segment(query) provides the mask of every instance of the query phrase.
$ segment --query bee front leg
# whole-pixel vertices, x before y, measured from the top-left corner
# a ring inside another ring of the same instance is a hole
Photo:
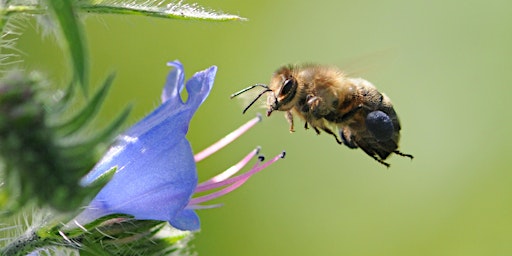
[[[308,95],[306,98],[306,104],[308,105],[310,114],[311,114],[315,117],[319,118],[322,117],[323,112],[327,112],[323,109],[323,102],[321,98],[314,95]]]
[[[294,132],[294,128],[293,113],[292,115],[291,111],[286,111],[285,114],[285,118],[288,122],[290,125],[290,129],[289,127],[290,132]]]

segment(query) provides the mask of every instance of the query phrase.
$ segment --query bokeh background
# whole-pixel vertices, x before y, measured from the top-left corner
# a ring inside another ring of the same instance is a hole
[[[266,83],[275,69],[282,64],[308,62],[339,65],[352,75],[366,78],[391,97],[402,123],[401,151],[415,155],[414,161],[396,156],[390,157],[391,168],[387,169],[359,151],[340,146],[328,135],[318,136],[311,130],[298,129],[294,134],[289,134],[287,122],[277,112],[227,148],[197,165],[201,179],[205,179],[229,167],[257,145],[262,146],[264,155],[270,157],[286,149],[288,157],[255,176],[236,192],[214,201],[225,205],[221,208],[199,211],[203,227],[192,242],[193,251],[204,255],[512,255],[512,168],[511,159],[512,99],[512,0],[474,1],[411,1],[401,0],[379,1],[277,1],[273,0],[245,1],[228,0],[224,1],[199,1],[202,5],[247,17],[247,22],[217,23],[174,21],[152,18],[109,15],[88,15],[84,17],[90,54],[91,80],[97,86],[112,70],[117,73],[116,81],[97,123],[101,128],[130,102],[134,104],[130,124],[138,120],[158,105],[160,94],[168,69],[164,63],[179,58],[184,64],[188,76],[211,65],[217,65],[219,69],[213,91],[193,120],[188,137],[195,151],[199,151],[263,110],[257,107],[242,116],[244,101],[228,99],[231,93],[254,83]],[[69,63],[53,38],[41,36],[45,32],[30,19],[19,43],[27,69],[37,69],[48,73],[51,80],[61,83],[69,76]]]

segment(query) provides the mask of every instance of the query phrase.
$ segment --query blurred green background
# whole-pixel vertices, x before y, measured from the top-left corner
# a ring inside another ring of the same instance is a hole
[[[372,82],[392,99],[402,123],[401,151],[415,155],[415,160],[394,156],[387,160],[393,165],[388,170],[360,151],[340,146],[328,135],[318,136],[311,130],[298,129],[294,134],[289,134],[287,122],[277,113],[231,145],[198,165],[200,179],[205,179],[229,167],[257,145],[262,146],[264,155],[271,157],[286,148],[287,157],[256,176],[236,192],[214,201],[225,205],[221,208],[200,211],[202,230],[192,242],[193,250],[202,255],[512,255],[512,169],[511,158],[512,100],[512,1],[404,1],[265,1],[200,1],[201,5],[250,18],[247,22],[217,23],[174,21],[153,18],[106,15],[87,15],[85,19],[92,72],[91,81],[97,85],[112,71],[117,71],[117,78],[97,125],[104,125],[129,103],[134,103],[130,124],[138,120],[158,105],[160,93],[168,70],[165,63],[176,58],[183,62],[188,76],[211,65],[217,65],[219,69],[213,91],[193,120],[188,136],[195,151],[199,151],[263,110],[256,108],[241,116],[244,101],[228,99],[231,93],[254,83],[267,83],[273,71],[282,64],[306,62],[337,65]],[[31,20],[18,45],[29,69],[46,71],[54,81],[63,82],[69,74],[67,59],[51,37],[41,38],[42,30]]]

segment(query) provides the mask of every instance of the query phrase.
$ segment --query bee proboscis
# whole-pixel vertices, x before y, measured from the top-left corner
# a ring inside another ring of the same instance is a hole
[[[293,116],[296,115],[305,121],[304,129],[311,127],[319,134],[323,131],[333,136],[338,144],[343,144],[352,149],[360,148],[371,157],[387,167],[391,166],[385,160],[392,153],[413,159],[412,155],[403,153],[398,150],[401,126],[397,115],[390,100],[385,94],[381,93],[369,82],[361,78],[351,78],[347,76],[337,67],[307,64],[303,65],[289,65],[279,68],[273,75],[269,84],[255,84],[231,95],[231,98],[235,97],[257,87],[265,89],[243,110],[244,114],[262,95],[267,94],[267,117],[275,111],[284,111],[286,120],[290,123],[290,131],[294,132],[294,125]]]

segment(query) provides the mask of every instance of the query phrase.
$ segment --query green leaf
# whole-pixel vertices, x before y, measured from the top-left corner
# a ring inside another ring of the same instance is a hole
[[[78,155],[90,153],[88,152],[90,148],[94,148],[97,145],[107,142],[113,138],[124,122],[127,118],[131,110],[131,106],[128,106],[114,120],[114,121],[105,128],[100,132],[96,133],[94,136],[75,141],[73,141],[73,144],[67,145],[68,147],[66,153],[73,155]]]
[[[225,14],[219,12],[208,10],[195,4],[185,4],[179,1],[162,6],[161,2],[153,1],[147,1],[139,3],[131,1],[121,2],[106,1],[100,2],[94,2],[81,1],[77,7],[83,11],[92,13],[107,14],[123,14],[155,17],[172,19],[189,20],[218,21],[245,21],[246,19],[237,15]]]
[[[52,112],[59,116],[68,109],[69,106],[73,103],[72,100],[75,95],[75,90],[76,88],[75,81],[70,81],[66,88],[63,92],[63,96],[58,96],[57,95],[58,99],[51,108],[52,108]]]
[[[82,87],[84,93],[87,94],[87,79],[88,73],[87,58],[87,54],[85,46],[85,38],[82,31],[82,27],[77,18],[73,4],[75,1],[65,0],[48,0],[49,7],[52,9],[57,21],[61,28],[65,40],[70,52],[74,75],[74,79],[76,79]]]
[[[56,125],[55,128],[64,136],[69,135],[77,131],[84,126],[90,121],[92,120],[102,104],[113,82],[115,75],[111,74],[106,79],[101,87],[91,100],[87,104],[86,106],[73,117],[69,120],[59,125]],[[66,96],[70,96],[69,88]]]

